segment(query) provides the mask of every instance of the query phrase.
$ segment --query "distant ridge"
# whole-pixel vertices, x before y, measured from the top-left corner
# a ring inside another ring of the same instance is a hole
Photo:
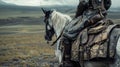
[[[14,4],[7,3],[1,0],[0,1],[0,7],[2,5],[6,6],[4,5],[16,5]]]
[[[65,6],[61,5],[56,5],[46,6],[48,5],[44,6],[22,6],[14,4],[3,2],[5,1],[0,0],[0,10],[4,12],[5,11],[10,11],[8,10],[14,11],[14,9],[17,11],[41,11],[41,8],[44,8],[49,10],[50,9],[55,9],[59,11],[64,13],[68,12],[71,13],[75,13],[77,6],[63,5]],[[120,7],[114,8],[111,7],[109,10],[109,12],[119,12],[120,11]]]
[[[1,0],[0,1],[0,5],[6,5],[6,3]]]

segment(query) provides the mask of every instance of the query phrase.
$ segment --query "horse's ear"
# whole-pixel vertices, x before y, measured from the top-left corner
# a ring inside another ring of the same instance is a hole
[[[46,13],[46,9],[45,11],[43,8],[41,8],[44,14]]]

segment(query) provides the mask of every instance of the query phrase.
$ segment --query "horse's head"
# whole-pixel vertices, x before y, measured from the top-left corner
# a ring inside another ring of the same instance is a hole
[[[50,20],[51,15],[53,11],[51,10],[44,10],[42,7],[42,10],[45,16],[44,17],[45,29],[46,29],[45,36],[45,40],[50,41],[51,41],[54,34],[55,33],[54,30],[52,23]]]

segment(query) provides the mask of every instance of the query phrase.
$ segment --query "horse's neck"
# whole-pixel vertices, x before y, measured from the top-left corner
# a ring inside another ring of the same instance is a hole
[[[52,20],[54,29],[57,37],[59,37],[59,36],[61,33],[66,24],[67,23],[72,20],[71,19],[70,17],[57,12],[53,12],[53,17],[51,18]]]

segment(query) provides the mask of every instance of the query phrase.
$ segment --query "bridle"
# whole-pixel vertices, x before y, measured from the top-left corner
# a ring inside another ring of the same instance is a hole
[[[54,26],[51,26],[49,22],[49,17],[51,16],[45,16],[44,23],[45,21],[46,27],[46,35],[47,33],[47,32],[51,32],[53,35],[55,32],[55,31],[53,27]],[[64,27],[61,33],[58,37],[51,45],[52,46],[60,39],[62,35],[65,28],[66,27]],[[42,11],[44,12],[45,15],[47,11],[46,12],[42,7]],[[51,27],[50,28],[50,30],[47,29],[47,26]],[[65,25],[67,25],[66,23]],[[47,34],[47,36],[48,36],[48,35]]]
[[[46,29],[46,33],[48,31],[54,34],[55,32],[53,26],[50,25],[48,19],[45,19],[46,23],[45,21]],[[48,25],[50,29],[49,31],[47,27],[48,27]]]
[[[49,18],[50,18],[49,13],[48,14],[46,10],[44,22],[45,23],[45,27],[46,31],[44,32],[46,32],[45,39],[49,41],[50,39],[51,41],[52,37],[55,33],[54,29],[52,25],[51,23],[50,25]]]

